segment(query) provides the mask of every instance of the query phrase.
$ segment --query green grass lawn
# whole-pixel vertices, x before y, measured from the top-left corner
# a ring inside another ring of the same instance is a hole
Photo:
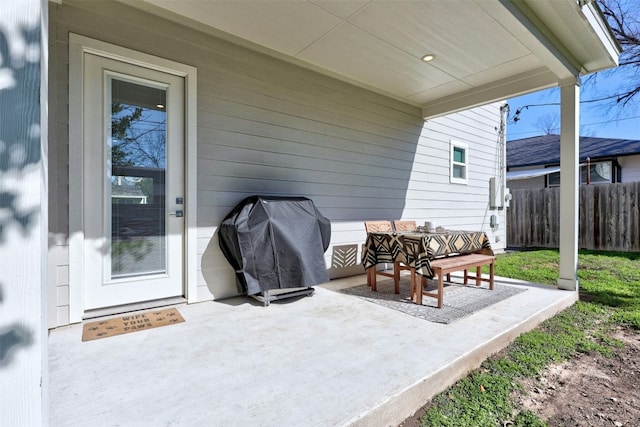
[[[425,426],[448,426],[465,427],[510,425],[515,426],[545,426],[544,422],[531,412],[519,410],[513,395],[522,389],[520,380],[527,377],[535,377],[547,366],[570,358],[577,353],[597,352],[609,357],[622,343],[609,337],[609,332],[618,325],[640,330],[640,254],[583,251],[579,253],[579,273],[581,301],[563,312],[544,322],[536,329],[521,335],[500,355],[486,360],[482,366],[433,399],[430,407],[421,419],[421,424]],[[494,274],[543,284],[555,285],[558,278],[559,254],[557,250],[536,250],[498,255]]]
[[[578,259],[578,271],[581,299],[598,306],[614,309],[613,321],[625,324],[640,331],[640,253],[580,251]],[[555,285],[558,278],[558,270],[559,254],[557,250],[539,250],[535,251],[513,252],[498,256],[495,267],[495,275],[530,281],[544,284]]]

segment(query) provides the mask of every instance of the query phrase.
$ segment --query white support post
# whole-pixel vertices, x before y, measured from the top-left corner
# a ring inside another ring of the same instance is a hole
[[[561,111],[560,164],[561,168],[560,175],[560,243],[559,247],[560,257],[558,287],[565,290],[578,291],[577,267],[578,263],[578,232],[579,210],[579,93],[580,86],[579,80],[561,86]]]
[[[0,129],[0,144],[4,153],[0,158],[0,390],[0,424],[4,426],[48,426],[48,366],[46,301],[48,207],[47,200],[47,108],[48,4],[46,0],[22,0],[0,3],[0,36],[4,41],[0,58],[0,110],[2,114]]]

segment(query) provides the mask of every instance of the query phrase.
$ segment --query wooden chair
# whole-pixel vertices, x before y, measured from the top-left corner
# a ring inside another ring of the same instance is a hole
[[[406,232],[417,231],[417,226],[416,221],[412,220],[397,220],[393,222],[395,231],[400,232]],[[404,264],[400,264],[399,270],[413,270],[409,266]],[[415,291],[414,288],[414,280],[411,280],[411,287],[410,289],[411,297],[412,299]]]
[[[393,278],[394,282],[394,292],[399,295],[400,289],[399,283],[400,279],[400,271],[404,269],[409,269],[409,267],[403,265],[399,262],[393,262],[393,271],[390,273],[386,271],[378,271],[375,265],[367,269],[367,284],[371,287],[372,291],[376,291],[376,275],[378,275]],[[377,232],[392,232],[393,229],[391,221],[366,221],[365,224],[366,233]]]
[[[415,221],[411,220],[398,220],[393,222],[395,231],[416,231],[417,229],[417,225]]]
[[[412,220],[395,220],[394,223],[394,227],[396,231],[417,231],[417,226],[416,221]],[[417,285],[415,279],[412,274],[411,286],[410,288],[411,298],[414,299],[415,291]],[[422,278],[421,285],[426,286],[427,283],[426,278]],[[411,270],[411,267],[401,266],[401,269],[406,269]],[[446,275],[447,281],[450,281],[450,275],[448,272]]]
[[[363,224],[365,224],[365,228],[367,233],[374,232],[392,232],[393,230],[391,221],[367,221]]]

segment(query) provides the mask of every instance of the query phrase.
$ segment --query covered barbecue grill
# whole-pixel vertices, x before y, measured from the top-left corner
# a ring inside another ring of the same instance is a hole
[[[219,242],[222,252],[235,271],[239,291],[255,297],[268,305],[269,301],[286,297],[313,293],[311,286],[329,281],[324,260],[324,253],[329,246],[331,231],[330,221],[320,213],[310,199],[303,197],[285,197],[253,196],[243,200],[225,217],[219,229]],[[288,289],[292,292],[270,294],[269,290]],[[294,288],[306,288],[302,290]]]

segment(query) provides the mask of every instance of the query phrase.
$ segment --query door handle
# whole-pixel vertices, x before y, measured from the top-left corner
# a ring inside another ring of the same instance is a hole
[[[169,215],[178,217],[182,217],[184,216],[184,212],[182,210],[178,210],[174,212],[170,212]]]

